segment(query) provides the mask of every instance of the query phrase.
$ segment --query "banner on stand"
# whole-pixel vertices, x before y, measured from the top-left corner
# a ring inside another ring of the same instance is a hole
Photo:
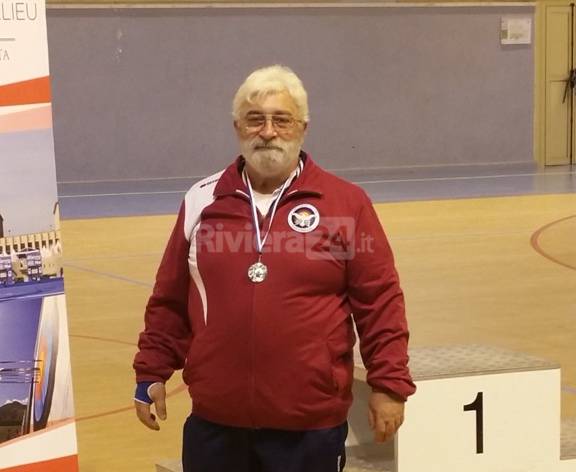
[[[40,0],[0,0],[0,471],[5,472],[78,472],[76,433],[74,416],[67,319],[61,256],[62,252],[55,169],[45,3]]]

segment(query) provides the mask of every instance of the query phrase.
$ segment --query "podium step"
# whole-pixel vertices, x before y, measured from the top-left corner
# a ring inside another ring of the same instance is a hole
[[[394,470],[390,467],[383,468],[381,465],[375,464],[367,463],[361,460],[353,458],[348,458],[346,463],[345,472],[391,472]]]
[[[414,380],[418,381],[447,378],[466,377],[476,375],[530,371],[551,369],[560,367],[557,363],[526,354],[492,346],[482,345],[451,345],[445,346],[409,349],[410,360],[409,365]],[[358,343],[354,348],[355,378],[365,382],[366,372],[360,355]]]
[[[561,439],[561,460],[565,460],[576,459],[576,418],[570,418],[562,421]]]
[[[383,444],[377,444],[372,442],[370,443],[346,447],[346,454],[347,457],[345,471],[348,472],[392,472],[395,470],[394,459],[394,443],[390,442]]]
[[[161,460],[156,463],[156,472],[182,472],[183,470],[180,459],[167,459],[165,460]]]

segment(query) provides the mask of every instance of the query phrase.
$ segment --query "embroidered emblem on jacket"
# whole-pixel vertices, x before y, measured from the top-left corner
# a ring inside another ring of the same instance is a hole
[[[302,233],[307,233],[312,231],[319,225],[320,217],[318,210],[313,206],[309,204],[301,204],[291,210],[288,216],[288,222],[290,227],[295,231]]]

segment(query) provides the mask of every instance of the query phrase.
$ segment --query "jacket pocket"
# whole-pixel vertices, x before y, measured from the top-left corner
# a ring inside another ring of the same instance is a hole
[[[350,391],[352,386],[354,365],[352,352],[339,353],[335,353],[328,342],[326,346],[330,359],[331,376],[334,389],[339,394]]]
[[[326,376],[329,380],[330,385],[330,389],[332,393],[338,393],[340,390],[340,386],[338,380],[334,358],[332,351],[328,343],[327,342],[324,344],[325,358],[326,356],[325,367],[327,375]]]
[[[198,368],[206,357],[206,347],[207,345],[206,340],[208,337],[208,330],[206,328],[195,337],[193,338],[188,351],[185,365],[183,371],[183,379],[186,384],[189,385],[196,379]]]

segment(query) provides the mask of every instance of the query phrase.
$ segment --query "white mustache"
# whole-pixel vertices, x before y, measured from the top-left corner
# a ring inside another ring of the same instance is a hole
[[[256,142],[257,143],[253,143],[251,147],[255,150],[272,150],[285,151],[285,147],[272,143]]]

